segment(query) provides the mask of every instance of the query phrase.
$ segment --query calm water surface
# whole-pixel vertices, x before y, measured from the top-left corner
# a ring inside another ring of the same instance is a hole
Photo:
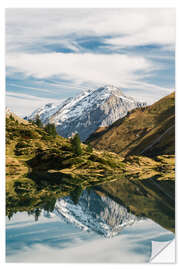
[[[76,206],[69,197],[57,199],[54,210],[51,214],[44,210],[38,212],[38,219],[37,212],[30,215],[26,212],[18,212],[9,220],[7,217],[7,237],[6,254],[7,262],[51,262],[68,263],[79,262],[124,263],[140,263],[148,262],[151,256],[151,241],[168,241],[174,238],[174,234],[170,231],[162,227],[150,219],[142,217],[137,217],[126,209],[126,207],[114,201],[106,195],[98,194],[94,191],[88,192],[84,191]]]

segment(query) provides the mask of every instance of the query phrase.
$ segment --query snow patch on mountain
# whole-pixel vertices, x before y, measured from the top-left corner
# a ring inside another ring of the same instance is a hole
[[[129,111],[137,107],[145,106],[146,104],[138,101],[131,97],[124,95],[122,91],[117,87],[111,85],[107,85],[94,90],[87,90],[82,93],[74,98],[70,98],[61,103],[57,105],[53,104],[47,104],[39,108],[32,113],[27,119],[33,120],[38,114],[43,123],[55,123],[57,131],[60,135],[64,137],[68,137],[77,131],[80,135],[82,141],[86,140],[97,128],[111,125],[114,122],[120,118],[124,117]]]

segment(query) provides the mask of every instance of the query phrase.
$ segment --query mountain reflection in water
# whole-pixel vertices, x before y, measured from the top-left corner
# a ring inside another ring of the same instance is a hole
[[[80,192],[75,189],[74,194],[60,197],[58,192],[47,192],[48,196],[38,197],[30,191],[24,193],[8,194],[6,207],[9,218],[7,221],[6,248],[7,262],[99,262],[116,262],[127,263],[131,257],[131,263],[148,262],[151,255],[151,241],[168,241],[174,239],[174,201],[173,197],[174,191],[173,182],[164,181],[159,183],[136,181],[127,181],[127,179],[103,185]]]
[[[117,235],[125,226],[132,225],[136,221],[140,219],[134,215],[128,212],[126,208],[122,206],[110,198],[106,195],[90,190],[91,191],[84,191],[80,197],[78,204],[75,205],[72,200],[68,197],[58,199],[56,203],[54,213],[66,221],[74,224],[84,230],[90,230],[94,231],[99,234],[103,234],[106,237],[111,237]]]
[[[45,210],[46,214],[53,212],[67,222],[73,223],[84,230],[92,230],[107,237],[108,237],[118,234],[124,226],[131,225],[136,221],[145,218],[151,219],[165,228],[173,232],[174,232],[175,217],[174,188],[174,182],[170,181],[129,181],[125,178],[120,181],[116,181],[108,184],[107,183],[84,191],[75,189],[70,195],[58,197],[58,193],[49,192],[47,196],[39,197],[37,201],[30,192],[24,194],[20,193],[13,196],[8,194],[6,207],[8,217],[11,218],[14,213],[25,211],[30,215],[34,215],[37,222],[42,210]]]

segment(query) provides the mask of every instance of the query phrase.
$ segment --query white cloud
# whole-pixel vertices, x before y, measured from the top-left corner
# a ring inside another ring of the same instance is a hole
[[[137,97],[144,97],[143,100],[146,100],[149,104],[170,93],[174,89],[169,89],[165,87],[156,85],[151,83],[145,83],[144,79],[152,75],[152,73],[162,68],[161,65],[155,65],[152,61],[140,56],[131,56],[119,54],[108,55],[106,54],[81,53],[77,54],[71,53],[67,54],[63,53],[30,54],[29,54],[21,53],[9,54],[7,58],[7,65],[13,70],[24,73],[25,76],[32,76],[39,79],[46,79],[55,76],[59,77],[59,78],[72,81],[71,85],[60,83],[53,83],[53,80],[48,84],[59,88],[60,92],[61,87],[73,89],[74,88],[84,90],[88,87],[80,87],[78,86],[87,84],[91,87],[97,87],[106,84],[112,84],[124,89],[132,89],[132,91],[128,91],[130,95]],[[24,87],[28,92],[37,91],[51,92],[52,90],[33,87],[25,86]],[[37,99],[36,104],[42,104],[41,99]],[[28,108],[35,108],[34,105],[29,104]],[[42,99],[44,103],[48,99]]]
[[[62,99],[57,101],[57,99],[47,98],[42,98],[34,96],[27,94],[23,94],[12,92],[7,92],[6,99],[6,105],[11,111],[15,112],[18,116],[23,117],[31,113],[32,113],[32,111],[43,105],[47,104],[48,103],[59,103],[64,100]]]
[[[51,223],[47,226],[43,227],[42,220],[45,225],[45,219],[41,220],[40,216],[41,224],[37,224],[36,230],[33,229],[32,245],[28,245],[28,236],[25,240],[19,251],[18,246],[19,236],[21,237],[23,233],[32,233],[32,228],[28,230],[27,226],[23,228],[20,222],[14,224],[17,226],[16,239],[17,243],[16,244],[18,249],[14,250],[14,245],[6,244],[10,255],[6,257],[8,262],[32,262],[75,263],[134,263],[139,263],[146,262],[149,260],[151,253],[151,240],[155,240],[159,238],[166,240],[173,239],[173,234],[164,229],[153,221],[149,220],[140,221],[128,227],[124,228],[120,234],[112,238],[106,238],[98,236],[91,232],[89,233],[81,231],[70,224],[63,223],[59,222],[56,227],[53,227],[57,234],[53,232]],[[50,243],[52,239],[56,239],[56,245],[51,245]],[[12,225],[10,221],[11,226],[8,226],[7,235],[11,231]],[[54,219],[57,220],[57,218],[53,217],[50,222]],[[24,220],[28,220],[26,216]]]
[[[134,253],[136,252],[131,251],[132,243],[127,243],[123,236],[121,239],[116,238],[111,240],[107,239],[91,241],[88,241],[88,243],[76,247],[72,247],[62,250],[54,248],[39,244],[35,245],[31,248],[25,247],[21,254],[17,254],[13,256],[8,257],[7,261],[10,262],[39,262],[44,263],[48,262],[61,263],[128,263],[130,257],[132,263],[139,263],[146,262],[146,255],[142,254]]]
[[[57,53],[35,54],[22,54],[9,54],[7,58],[7,65],[12,68],[16,69],[17,71],[25,73],[26,76],[33,76],[37,78],[47,78],[55,75],[59,75],[65,79],[73,80],[80,83],[85,82],[90,82],[100,84],[112,84],[119,85],[122,87],[127,87],[129,82],[132,80],[136,80],[142,78],[149,72],[156,68],[151,62],[140,56],[132,56],[116,54],[111,55],[86,53],[82,54],[71,54]],[[137,72],[143,73],[141,75],[137,75]]]
[[[79,50],[78,46],[73,37],[92,36],[113,36],[115,37],[106,41],[108,42],[117,45],[129,46],[154,43],[163,45],[174,44],[175,40],[175,9],[137,9],[132,9],[7,9],[6,15],[7,33],[7,50],[25,49],[26,45],[31,47],[34,43],[44,42],[46,44],[54,43],[63,44],[68,48],[75,50]],[[120,35],[124,35],[124,37],[119,38]]]
[[[128,35],[124,37],[107,39],[106,43],[113,45],[119,48],[122,48],[132,46],[148,45],[155,44],[162,45],[162,46],[175,44],[175,29],[174,27],[166,26],[159,27],[155,25],[154,26],[150,28],[144,29],[142,31],[138,32],[133,35]]]

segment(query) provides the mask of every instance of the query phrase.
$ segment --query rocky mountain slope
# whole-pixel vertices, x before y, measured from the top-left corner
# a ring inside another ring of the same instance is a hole
[[[99,129],[89,137],[87,141],[91,143],[92,146],[98,149],[102,149],[118,153],[122,156],[133,155],[143,155],[152,156],[167,154],[175,154],[175,93],[172,93],[150,106],[142,108],[137,108],[133,110],[127,115],[123,118],[118,120],[111,125],[107,128],[103,130]]]
[[[57,131],[60,135],[64,137],[68,137],[77,132],[79,133],[82,141],[86,140],[97,128],[102,127],[106,127],[110,125],[118,119],[123,117],[131,110],[137,107],[141,107],[147,104],[137,101],[131,97],[125,96],[119,88],[112,86],[107,85],[107,86],[102,87],[95,90],[89,90],[82,93],[78,96],[74,98],[70,98],[66,100],[62,103],[56,106],[53,104],[48,104],[35,110],[27,119],[33,120],[38,114],[43,123],[55,123]]]

